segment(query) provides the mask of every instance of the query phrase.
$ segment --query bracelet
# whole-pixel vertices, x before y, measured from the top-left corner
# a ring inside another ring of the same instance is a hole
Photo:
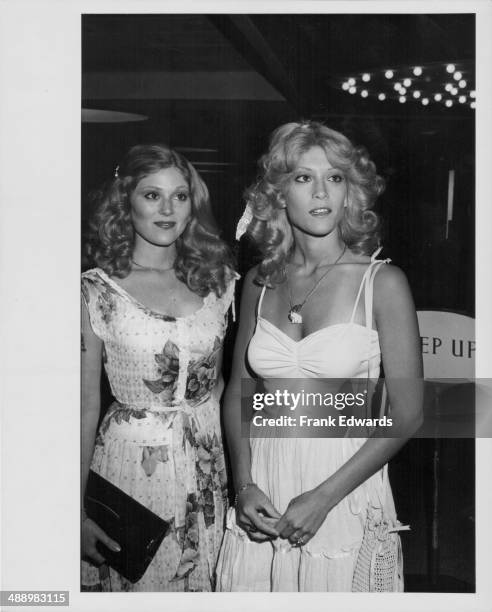
[[[234,500],[234,506],[238,505],[237,504],[239,495],[245,490],[253,486],[257,485],[253,482],[249,482],[240,486],[237,491]]]

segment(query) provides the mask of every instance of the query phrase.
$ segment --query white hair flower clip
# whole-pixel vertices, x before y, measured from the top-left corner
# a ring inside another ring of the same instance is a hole
[[[246,231],[249,225],[253,218],[253,212],[251,204],[248,202],[240,219],[237,225],[236,229],[236,233],[235,237],[238,242]]]

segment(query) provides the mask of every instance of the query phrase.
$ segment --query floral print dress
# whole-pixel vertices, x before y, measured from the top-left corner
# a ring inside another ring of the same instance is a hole
[[[91,468],[171,524],[169,531],[143,577],[134,585],[106,565],[99,568],[82,561],[82,587],[86,590],[139,591],[212,591],[214,586],[215,566],[222,538],[227,501],[226,474],[220,428],[219,401],[223,386],[218,361],[227,324],[227,312],[233,300],[235,277],[230,283],[224,295],[219,298],[212,292],[205,297],[202,307],[187,317],[172,317],[154,312],[137,301],[103,271],[97,267],[82,274],[82,292],[94,332],[103,342],[103,362],[115,401],[106,413],[98,431]]]

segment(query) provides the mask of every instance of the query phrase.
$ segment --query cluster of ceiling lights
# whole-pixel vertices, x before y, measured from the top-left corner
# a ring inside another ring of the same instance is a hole
[[[431,104],[439,104],[449,108],[456,105],[469,107],[475,110],[475,91],[471,82],[471,70],[462,62],[458,64],[435,64],[419,65],[411,67],[402,67],[362,73],[357,76],[350,76],[342,81],[341,88],[349,94],[378,100],[382,102],[386,100],[396,100],[402,104],[410,101],[419,103],[425,107]]]

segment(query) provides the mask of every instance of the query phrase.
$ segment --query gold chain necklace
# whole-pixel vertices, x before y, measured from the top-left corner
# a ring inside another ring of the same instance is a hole
[[[346,251],[346,244],[341,253],[328,269],[318,280],[307,294],[302,302],[293,305],[292,292],[287,273],[286,271],[286,278],[289,295],[290,309],[288,315],[288,320],[293,324],[302,324],[303,318],[300,311],[310,297],[318,287],[321,282],[341,259]]]

